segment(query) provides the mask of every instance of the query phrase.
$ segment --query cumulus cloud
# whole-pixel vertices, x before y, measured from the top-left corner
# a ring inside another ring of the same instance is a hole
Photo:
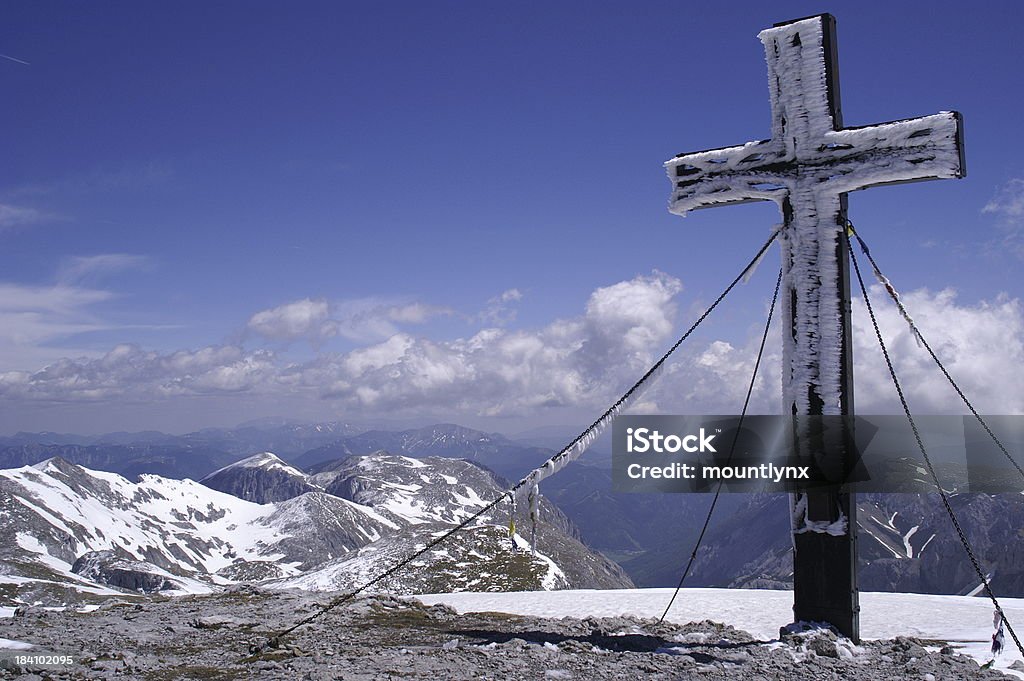
[[[247,326],[249,330],[270,339],[288,341],[303,338],[315,341],[329,338],[337,333],[337,327],[329,318],[329,307],[326,301],[306,298],[258,312],[249,319]]]
[[[484,328],[456,340],[431,340],[402,330],[346,353],[319,352],[310,361],[290,362],[282,355],[230,345],[162,354],[123,344],[100,358],[57,361],[37,372],[10,372],[0,375],[0,394],[10,399],[81,400],[246,393],[282,398],[300,396],[330,400],[343,412],[373,415],[403,413],[422,416],[527,416],[552,407],[565,407],[598,415],[655,361],[678,333],[675,302],[682,288],[679,279],[656,272],[595,290],[579,315],[532,329]],[[1024,414],[1024,311],[1019,300],[1007,298],[970,303],[960,301],[953,290],[921,290],[905,293],[904,300],[933,347],[982,412]],[[683,346],[637,408],[651,412],[684,413],[737,413],[741,408],[762,331],[753,323],[748,338],[738,341],[689,342]],[[880,286],[871,290],[880,323],[914,411],[920,413],[964,413],[965,409],[923,349],[918,348],[907,326]],[[854,300],[853,323],[857,409],[862,413],[898,413],[899,407],[862,301]],[[257,321],[264,331],[286,337],[307,334],[333,316],[330,304],[306,299],[277,308]],[[780,331],[776,323],[756,382],[751,413],[778,413],[780,406]],[[430,311],[391,305],[395,317],[406,322],[429,318]]]
[[[606,400],[638,371],[645,370],[672,330],[675,311],[672,299],[681,289],[680,281],[661,272],[594,290],[581,317],[556,321],[539,329],[521,332],[489,327],[468,338],[439,342],[399,333],[384,341],[329,360],[323,360],[292,370],[303,385],[327,387],[327,394],[356,409],[397,409],[438,406],[485,415],[520,415],[538,407],[594,405]]]
[[[275,371],[274,355],[266,351],[247,352],[235,346],[212,346],[193,351],[183,351],[167,354],[146,351],[134,345],[122,344],[101,357],[93,359],[61,359],[34,373],[20,371],[0,373],[0,396],[18,399],[41,399],[63,401],[97,400],[124,397],[151,399],[182,394],[202,394],[250,391],[269,384]]]
[[[949,372],[980,411],[992,414],[1024,414],[1024,348],[1024,314],[1020,300],[1006,297],[970,304],[961,303],[952,288],[936,292],[922,289],[905,294],[903,300],[915,322]],[[966,408],[923,348],[919,346],[893,303],[888,302],[883,288],[875,284],[870,292],[881,330],[912,409],[924,413],[966,413]],[[856,403],[861,413],[891,413],[901,410],[862,299],[855,299],[853,308]]]
[[[481,320],[488,324],[496,326],[504,326],[515,321],[517,314],[516,304],[523,299],[523,294],[516,288],[511,288],[488,300],[486,309],[480,314]]]
[[[331,303],[323,299],[313,300],[306,298],[256,313],[249,320],[247,326],[248,330],[271,340],[284,341],[307,340],[315,344],[336,336],[363,343],[384,340],[399,332],[401,326],[422,324],[437,316],[452,314],[450,309],[417,302],[398,302],[367,298]]]

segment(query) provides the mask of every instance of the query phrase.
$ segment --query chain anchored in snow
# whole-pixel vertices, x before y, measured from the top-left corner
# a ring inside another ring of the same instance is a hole
[[[859,266],[858,261],[847,234],[847,240],[852,262],[858,283],[881,350],[894,386],[926,467],[938,492],[945,510],[974,569],[981,582],[983,588],[993,605],[997,615],[1011,636],[1021,654],[1024,655],[1024,647],[1007,618],[996,597],[973,549],[952,507],[947,494],[941,485],[939,479],[924,445],[880,330]]]
[[[336,597],[305,618],[271,636],[267,640],[250,645],[250,652],[256,656],[270,648],[282,647],[284,638],[300,627],[313,622],[334,609],[352,600],[358,595],[397,573],[418,558],[464,529],[508,498],[514,510],[516,500],[527,495],[538,497],[530,494],[542,480],[554,474],[579,457],[623,409],[627,408],[641,393],[648,383],[653,380],[669,358],[735,287],[757,264],[780,233],[776,229],[744,268],[687,330],[660,358],[655,364],[594,422],[567,445],[543,464],[516,483],[513,487],[487,504],[453,528],[434,538],[388,569],[359,586]],[[510,520],[510,530],[514,532],[514,521]],[[535,540],[530,543],[535,547]]]

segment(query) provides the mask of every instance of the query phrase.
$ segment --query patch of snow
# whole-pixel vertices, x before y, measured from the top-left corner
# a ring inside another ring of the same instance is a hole
[[[918,552],[918,556],[920,556],[929,543],[934,539],[936,535],[933,533],[929,538],[924,544]]]
[[[546,571],[541,580],[541,584],[542,588],[549,591],[557,589],[568,584],[568,581],[564,573],[552,559],[536,550],[533,554],[534,560],[539,561],[544,564]],[[531,546],[529,541],[528,541],[517,533],[513,537],[516,546],[524,551],[531,551]]]
[[[13,584],[17,585],[34,584],[40,584],[53,585],[72,589],[78,591],[91,594],[108,596],[115,595],[123,595],[123,592],[95,585],[90,585],[76,575],[69,573],[66,576],[75,580],[73,582],[66,580],[61,582],[50,580],[24,577],[13,575],[4,575],[0,574],[0,584]]]
[[[906,550],[906,554],[907,558],[913,558],[914,554],[913,548],[910,542],[910,538],[916,533],[920,526],[915,526],[911,528],[903,538],[904,546]]]
[[[485,506],[488,502],[480,497],[475,490],[468,486],[465,486],[466,495],[464,496],[452,491],[452,495],[456,502],[463,507],[480,507]]]
[[[951,642],[962,652],[972,656],[980,663],[991,661],[990,642],[992,616],[991,603],[986,599],[961,596],[861,592],[861,632],[864,639],[892,639],[900,635]],[[616,617],[630,615],[647,618],[659,618],[674,591],[671,587],[627,590],[569,590],[505,593],[461,593],[421,595],[415,597],[426,605],[445,603],[460,612],[495,612],[542,617]],[[678,624],[711,620],[731,625],[767,642],[777,640],[780,626],[792,620],[792,591],[691,588],[682,590],[667,619]],[[999,601],[1011,622],[1024,622],[1024,598],[1006,598]],[[997,669],[1004,670],[1021,656],[1012,645],[994,662]],[[849,652],[857,654],[851,643]]]
[[[14,499],[31,510],[39,515],[51,525],[70,535],[74,535],[74,532],[60,519],[56,517],[45,509],[32,503],[23,497],[14,494]]]
[[[35,646],[29,643],[5,638],[0,638],[0,649],[15,650],[26,650],[31,649]]]
[[[53,556],[49,553],[44,545],[35,537],[23,532],[16,533],[16,542],[21,548],[38,556],[38,560],[48,566],[60,572],[65,573],[70,572],[71,565],[67,562]]]

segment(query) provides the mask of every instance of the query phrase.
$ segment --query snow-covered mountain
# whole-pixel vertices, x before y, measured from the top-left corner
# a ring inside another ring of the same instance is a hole
[[[493,475],[467,462],[447,459],[418,460],[381,454],[353,459],[331,472],[308,476],[269,454],[261,454],[215,473],[222,482],[237,474],[241,491],[283,495],[287,486],[298,495],[262,505],[193,482],[144,475],[135,483],[113,473],[91,471],[60,459],[0,472],[0,594],[50,602],[63,602],[120,591],[204,592],[237,581],[270,581],[280,587],[338,588],[390,567],[392,562],[479,509],[502,490]],[[409,593],[442,587],[483,589],[623,586],[631,583],[616,565],[589,550],[564,530],[569,522],[550,506],[536,557],[508,538],[502,518],[484,519],[456,541],[438,548],[450,552],[421,562],[387,586]],[[281,486],[261,488],[261,476],[283,475]],[[459,569],[445,570],[446,559]]]
[[[254,574],[273,576],[292,575],[370,543],[399,526],[369,508],[318,491],[276,504],[256,504],[209,488],[189,480],[173,480],[145,474],[136,484],[116,474],[92,471],[56,458],[30,467],[0,472],[0,582],[60,593],[69,589],[83,591],[82,576],[102,577],[103,585],[126,588],[167,578],[163,590],[198,591],[197,583],[207,583],[206,590],[239,575]],[[84,592],[92,592],[96,584],[85,584]]]
[[[310,483],[306,474],[285,462],[271,452],[263,452],[241,460],[219,469],[201,479],[200,483],[217,490],[260,504],[286,500],[313,491],[320,491],[320,487]]]
[[[414,458],[380,453],[350,458],[318,467],[311,480],[330,492],[398,519],[405,524],[401,532],[320,567],[316,572],[284,580],[282,585],[340,590],[359,582],[378,568],[410,553],[409,547],[419,547],[463,520],[503,493],[509,483],[469,461],[439,457]],[[583,545],[573,524],[562,512],[542,497],[536,556],[531,554],[527,541],[518,532],[512,541],[508,536],[508,506],[504,504],[411,566],[400,578],[417,591],[432,590],[443,584],[454,590],[520,590],[524,588],[567,588],[570,584],[602,589],[630,581],[618,565]],[[515,521],[519,532],[530,532],[526,509],[518,509]]]

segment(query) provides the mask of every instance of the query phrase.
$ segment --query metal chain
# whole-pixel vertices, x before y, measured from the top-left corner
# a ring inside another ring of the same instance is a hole
[[[272,635],[265,643],[252,645],[249,650],[255,654],[272,647],[280,647],[282,638],[299,628],[316,620],[325,614],[351,600],[359,594],[394,574],[425,553],[462,530],[499,504],[505,498],[514,496],[517,491],[529,481],[527,476],[458,525],[432,540],[382,573],[354,589],[338,596],[307,617]],[[780,233],[775,230],[752,259],[716,299],[654,365],[593,423],[550,459],[549,463],[565,457],[569,451],[596,429],[652,377],[656,372],[758,262]]]
[[[878,341],[892,380],[922,456],[940,496],[944,507],[971,563],[996,611],[1000,616],[1020,652],[1024,656],[1024,648],[1000,605],[968,540],[950,503],[948,496],[941,486],[937,475],[925,448],[879,328],[858,263],[847,233],[847,240],[857,279]]]
[[[742,424],[745,418],[764,351],[775,309],[780,288],[783,272],[780,268],[760,345],[741,413],[738,420],[735,433],[726,462],[726,468],[730,465],[732,460]],[[692,552],[670,600],[660,618],[659,623],[664,621],[673,605],[694,562],[707,530],[722,490],[724,479],[719,479],[718,485],[708,510],[700,533],[696,541]]]

